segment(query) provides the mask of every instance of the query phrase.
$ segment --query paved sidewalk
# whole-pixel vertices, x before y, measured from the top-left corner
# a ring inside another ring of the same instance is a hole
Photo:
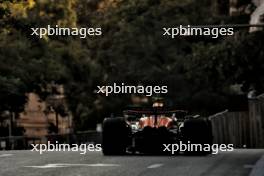
[[[252,170],[250,174],[250,176],[264,176],[264,154],[256,163]]]

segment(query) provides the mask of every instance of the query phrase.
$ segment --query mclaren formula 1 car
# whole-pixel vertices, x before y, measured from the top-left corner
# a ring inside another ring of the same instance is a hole
[[[105,118],[103,122],[102,143],[102,150],[104,155],[122,155],[128,153],[160,154],[164,154],[164,146],[167,144],[187,143],[200,144],[212,144],[212,129],[210,121],[206,118],[203,118],[199,116],[189,116],[186,111],[178,110],[171,110],[160,107],[152,107],[150,108],[140,108],[125,110],[123,117],[115,117]]]

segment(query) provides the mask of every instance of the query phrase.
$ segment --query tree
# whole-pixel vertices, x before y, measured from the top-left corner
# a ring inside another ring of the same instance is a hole
[[[24,1],[11,0],[3,2],[0,6],[0,11],[1,19],[0,23],[1,27],[0,34],[0,83],[1,87],[0,96],[0,112],[5,111],[9,111],[13,115],[9,118],[13,121],[17,117],[19,112],[23,111],[26,100],[26,93],[31,92],[37,92],[44,101],[47,96],[47,86],[53,82],[60,83],[65,80],[66,70],[62,63],[63,57],[62,59],[65,44],[64,41],[55,40],[53,41],[41,40],[37,38],[32,38],[30,34],[30,28],[39,25],[51,24],[70,25],[74,26],[76,22],[75,15],[75,11],[72,10],[75,0],[66,0],[53,6],[48,6],[47,1],[35,2],[34,0]],[[53,15],[60,10],[61,14],[55,17],[57,18],[46,18]],[[44,19],[46,23],[42,23]]]
[[[259,93],[263,92],[263,61],[262,42],[258,39],[263,36],[263,32],[250,34],[245,31],[237,32],[234,37],[213,39],[209,37],[179,37],[175,39],[166,38],[162,35],[164,27],[174,27],[181,24],[186,25],[238,23],[247,23],[249,16],[244,14],[243,18],[226,16],[225,13],[214,13],[214,2],[207,0],[196,1],[192,0],[136,0],[116,1],[112,4],[104,0],[87,1],[83,0],[62,0],[55,3],[51,0],[43,1],[17,1],[13,0],[0,5],[1,24],[0,37],[0,74],[4,84],[14,84],[14,88],[26,87],[20,90],[15,89],[21,95],[28,92],[36,92],[44,102],[53,94],[48,87],[52,84],[64,85],[68,110],[73,114],[76,130],[84,130],[95,127],[96,123],[101,122],[104,117],[109,115],[113,112],[122,113],[122,109],[131,103],[131,95],[125,95],[105,97],[94,93],[98,85],[104,85],[116,82],[134,85],[167,85],[170,91],[165,97],[169,103],[179,108],[184,108],[208,114],[227,108],[230,98],[239,94],[245,95],[249,88],[253,86]],[[30,27],[42,27],[57,25],[71,27],[101,27],[103,31],[103,36],[83,39],[73,37],[47,36],[43,39],[30,35]],[[231,87],[235,85],[242,85],[242,93],[234,92]],[[59,115],[63,107],[53,105]],[[9,91],[7,86],[2,90]]]

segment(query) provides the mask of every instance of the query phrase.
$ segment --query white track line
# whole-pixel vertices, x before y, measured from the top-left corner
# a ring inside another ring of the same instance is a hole
[[[0,157],[8,157],[14,155],[12,154],[1,154]]]
[[[53,164],[48,164],[40,166],[25,166],[23,167],[36,168],[54,168],[69,167],[79,167],[77,166],[82,167],[116,167],[121,165],[115,164],[104,164],[100,163],[94,164],[78,164],[62,163],[55,163]]]
[[[153,164],[147,167],[149,169],[153,169],[158,168],[164,165],[165,164]]]
[[[247,164],[243,166],[245,169],[250,169],[254,168],[254,165]]]

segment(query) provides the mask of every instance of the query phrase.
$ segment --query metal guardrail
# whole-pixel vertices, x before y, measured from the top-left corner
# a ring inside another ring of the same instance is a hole
[[[85,143],[89,143],[100,144],[101,142],[101,133],[96,131],[86,131],[84,132],[78,132],[74,134],[52,134],[45,136],[36,137],[20,136],[0,137],[0,150],[22,150],[31,149],[31,144],[47,144],[48,140],[51,143],[56,143],[57,140],[59,142],[57,143],[77,144],[79,145]]]

